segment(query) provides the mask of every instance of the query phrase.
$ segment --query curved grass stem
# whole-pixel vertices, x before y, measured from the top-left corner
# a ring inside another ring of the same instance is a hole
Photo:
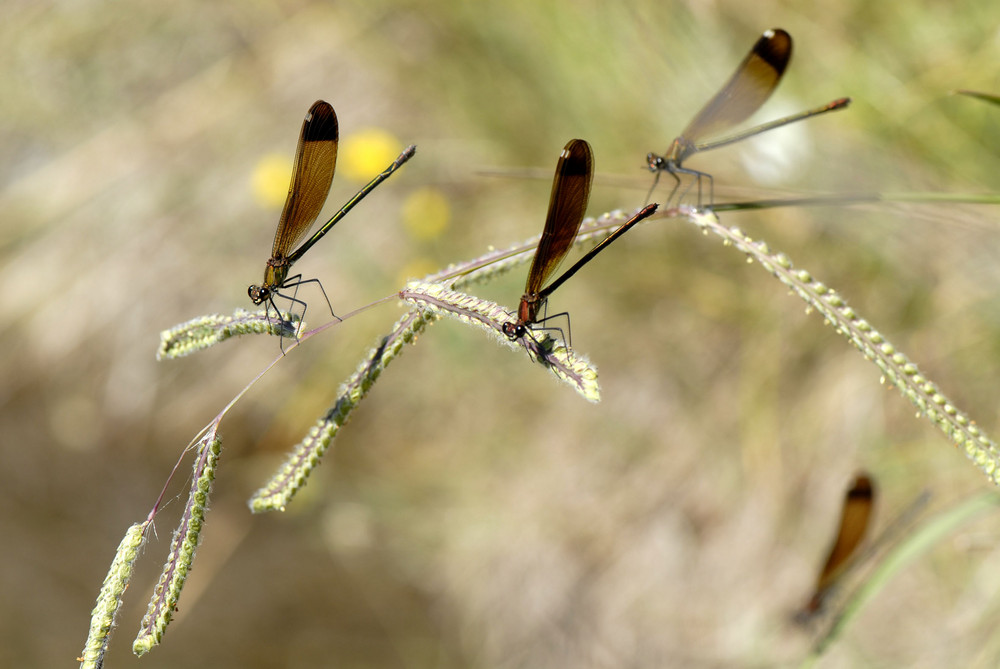
[[[787,286],[812,309],[820,313],[832,327],[881,370],[883,382],[890,383],[945,435],[954,445],[959,447],[994,484],[1000,485],[1000,450],[995,442],[952,402],[902,353],[867,321],[859,316],[838,293],[816,279],[806,270],[796,268],[786,254],[772,250],[764,241],[755,241],[737,227],[724,227],[712,211],[693,212],[689,220],[706,232],[710,231],[722,238],[724,244],[741,251]]]

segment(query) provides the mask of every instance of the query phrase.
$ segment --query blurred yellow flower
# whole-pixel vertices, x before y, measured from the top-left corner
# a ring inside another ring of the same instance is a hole
[[[400,287],[404,286],[407,281],[424,277],[441,269],[440,265],[427,258],[418,258],[408,262],[399,269],[396,277],[397,283]]]
[[[439,189],[428,187],[414,190],[406,199],[402,206],[402,218],[404,226],[412,238],[419,240],[430,240],[439,237],[448,226],[450,219],[450,206],[444,194]]]
[[[292,161],[286,156],[282,154],[267,154],[257,162],[252,175],[252,186],[253,196],[258,205],[264,208],[277,208],[282,206],[286,201],[292,170]]]
[[[338,160],[338,173],[350,180],[357,182],[368,181],[387,167],[397,156],[402,147],[398,139],[386,131],[378,128],[369,128],[356,132],[342,140]]]

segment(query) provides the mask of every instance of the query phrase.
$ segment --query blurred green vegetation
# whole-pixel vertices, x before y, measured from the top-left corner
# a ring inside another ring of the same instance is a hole
[[[739,2],[252,2],[121,4],[95,2],[9,2],[0,7],[0,202],[5,316],[0,349],[0,526],[4,535],[0,666],[65,666],[80,651],[103,574],[126,527],[146,515],[182,446],[278,351],[275,340],[235,340],[189,360],[155,363],[158,331],[203,313],[249,306],[245,288],[261,276],[278,212],[258,206],[250,190],[254,167],[264,155],[292,152],[303,112],[319,97],[336,106],[343,135],[375,126],[419,147],[416,158],[334,230],[296,269],[321,279],[339,314],[399,290],[401,267],[436,267],[538,234],[547,202],[548,180],[485,178],[486,168],[552,168],[566,140],[583,136],[594,146],[599,174],[589,212],[639,206],[651,181],[643,157],[663,149],[729,74],[764,29],[780,25],[796,38],[794,59],[778,91],[756,118],[769,119],[849,94],[851,109],[691,159],[687,165],[714,173],[718,200],[843,190],[995,192],[1000,172],[1000,109],[949,92],[959,87],[1000,93],[995,3]],[[281,516],[250,517],[244,502],[326,407],[369,344],[397,318],[396,306],[374,308],[298,348],[249,394],[225,424],[221,466],[198,560],[164,644],[141,661],[143,667],[178,666],[772,666],[802,659],[812,637],[787,621],[807,598],[853,471],[865,467],[880,483],[879,527],[926,488],[939,509],[985,489],[985,479],[899,396],[878,384],[878,372],[767,274],[688,226],[651,224],[635,230],[556,293],[551,307],[572,312],[574,344],[600,366],[604,400],[591,406],[531,364],[453,322],[436,325],[382,377],[294,506]],[[773,210],[724,216],[836,288],[989,432],[997,434],[996,381],[1000,358],[1000,214],[990,206],[885,206]],[[990,513],[963,527],[893,579],[820,666],[996,666],[998,518]],[[128,593],[108,666],[140,666],[129,651],[180,505],[167,506]],[[441,238],[410,237],[399,210],[409,193],[430,186],[447,195],[453,219]],[[513,307],[524,283],[518,271],[480,292]],[[358,188],[341,174],[330,193],[330,212]]]

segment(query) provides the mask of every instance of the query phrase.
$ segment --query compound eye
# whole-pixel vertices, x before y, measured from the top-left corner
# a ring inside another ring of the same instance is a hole
[[[503,325],[502,330],[505,335],[512,341],[522,337],[526,334],[526,328],[521,322],[508,322]]]

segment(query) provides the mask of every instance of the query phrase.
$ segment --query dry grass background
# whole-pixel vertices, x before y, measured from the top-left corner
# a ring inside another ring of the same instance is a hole
[[[335,104],[344,134],[378,125],[419,146],[418,156],[301,262],[343,312],[394,292],[411,266],[435,267],[537,234],[543,221],[548,182],[483,178],[477,169],[553,165],[563,143],[579,135],[594,144],[600,174],[635,176],[628,189],[598,177],[590,213],[643,203],[646,151],[662,151],[767,27],[782,26],[796,38],[796,58],[764,118],[852,95],[850,110],[689,161],[715,174],[720,197],[770,194],[764,188],[995,192],[1000,172],[1000,109],[947,94],[957,86],[1000,92],[1000,38],[995,2],[949,3],[641,2],[226,2],[118,3],[93,1],[0,5],[0,234],[4,291],[0,391],[0,522],[5,548],[0,559],[0,666],[68,666],[81,648],[97,588],[123,531],[147,512],[179,450],[278,350],[273,339],[237,340],[185,361],[154,362],[158,331],[190,317],[247,305],[246,285],[259,279],[278,213],[254,205],[249,178],[261,155],[292,151],[304,109],[319,97]],[[925,488],[942,509],[986,488],[985,479],[896,393],[879,386],[878,372],[767,274],[688,226],[670,223],[638,228],[556,294],[553,307],[572,311],[574,343],[600,366],[604,401],[592,406],[527,362],[453,322],[437,324],[385,374],[293,507],[283,515],[251,517],[243,503],[326,406],[368,345],[397,318],[397,307],[381,306],[300,347],[255,389],[223,426],[224,450],[202,548],[166,640],[140,666],[286,667],[789,666],[801,660],[812,638],[787,620],[808,595],[851,474],[864,466],[880,483],[880,527]],[[994,436],[1000,345],[1000,214],[994,207],[882,207],[777,210],[724,216],[835,287]],[[987,514],[960,528],[895,577],[820,666],[996,666],[1000,516]],[[164,511],[127,597],[107,666],[139,666],[129,650],[180,504]],[[421,185],[443,189],[456,213],[446,236],[430,242],[411,239],[399,222],[399,203]],[[519,273],[479,292],[514,306],[524,280]],[[343,201],[358,185],[337,179],[329,203]]]

